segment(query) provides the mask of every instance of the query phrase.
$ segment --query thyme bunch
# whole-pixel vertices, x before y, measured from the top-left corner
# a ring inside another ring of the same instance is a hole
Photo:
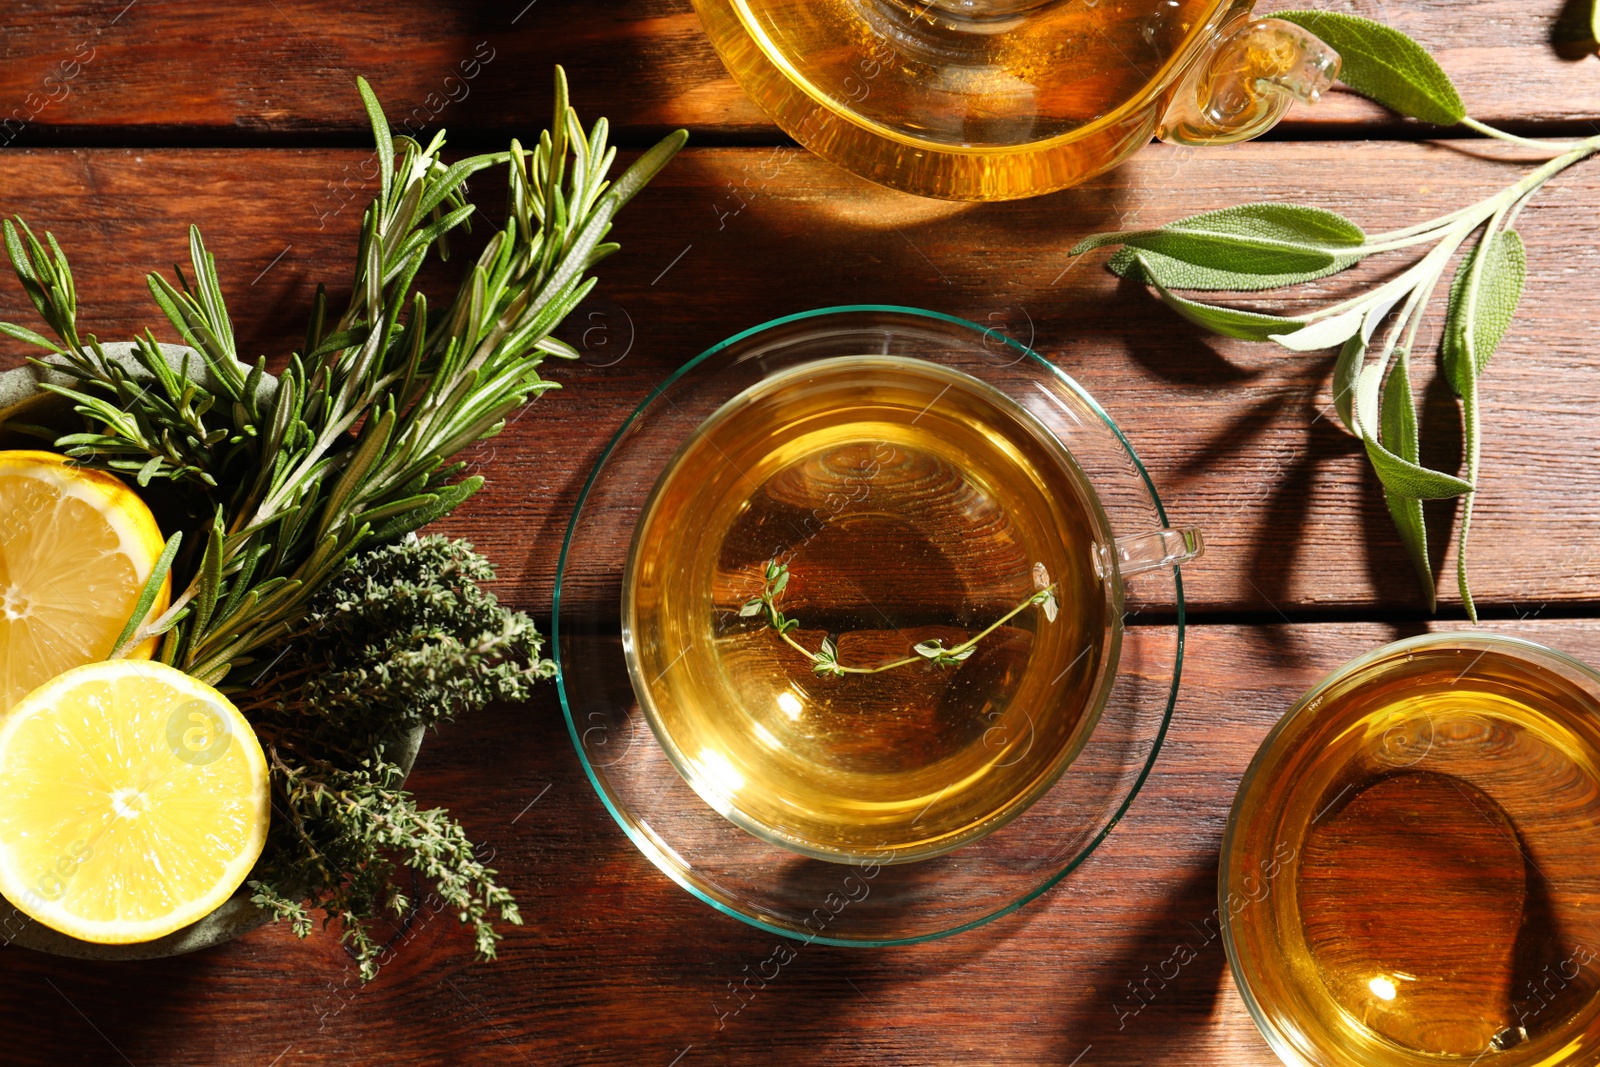
[[[251,719],[269,760],[275,814],[264,856],[249,882],[253,901],[306,937],[313,927],[311,908],[324,911],[324,926],[338,920],[343,939],[370,980],[382,951],[369,926],[381,914],[403,917],[414,904],[399,884],[397,862],[417,872],[464,924],[473,926],[478,953],[492,959],[498,938],[492,919],[521,923],[515,904],[461,827],[444,809],[419,809],[397,762],[411,733],[498,700],[525,701],[535,681],[554,675],[554,664],[542,657],[543,639],[527,615],[505,608],[480,584],[493,579],[493,567],[467,543],[434,535],[360,551],[313,600],[302,624],[257,686],[239,693],[239,707]]]

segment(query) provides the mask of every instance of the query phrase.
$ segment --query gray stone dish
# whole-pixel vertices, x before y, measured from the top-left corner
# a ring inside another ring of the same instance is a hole
[[[105,960],[139,960],[173,956],[207,948],[243,935],[269,921],[270,915],[251,903],[248,890],[242,889],[205,918],[162,938],[137,944],[107,945],[81,941],[48,928],[32,920],[0,898],[9,913],[0,918],[0,941],[64,957]],[[0,374],[0,449],[44,447],[42,441],[9,428],[12,421],[52,427],[61,426],[65,432],[74,418],[70,403],[40,387],[46,383],[70,386],[74,380],[65,374],[32,364]],[[198,353],[185,346],[160,345],[169,366],[185,371],[203,387],[212,388],[215,382]],[[134,378],[150,377],[139,366],[131,343],[104,344],[107,356],[126,367]],[[411,771],[424,734],[420,727],[407,740],[396,761],[407,775]],[[269,375],[262,382],[257,397],[267,403],[277,392],[277,380]],[[45,362],[61,363],[63,358],[51,355]]]

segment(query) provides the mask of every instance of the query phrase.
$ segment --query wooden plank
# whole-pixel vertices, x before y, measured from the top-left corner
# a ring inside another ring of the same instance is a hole
[[[601,269],[603,286],[566,328],[585,361],[551,369],[565,390],[548,395],[471,458],[490,486],[444,526],[481,544],[500,565],[511,600],[546,614],[560,542],[575,498],[607,438],[655,383],[690,357],[738,330],[798,310],[868,300],[948,311],[1030,341],[1099,397],[1143,455],[1175,521],[1201,526],[1210,554],[1184,573],[1191,609],[1308,612],[1385,606],[1421,610],[1420,595],[1357,443],[1335,426],[1326,381],[1333,357],[1206,338],[1089,258],[1074,263],[1064,251],[1089,231],[1147,224],[1264,196],[1291,196],[1343,211],[1375,232],[1416,222],[1493,192],[1524,169],[1425,145],[1361,144],[1256,144],[1206,152],[1158,147],[1120,173],[1059,196],[1001,205],[950,205],[877,190],[801,153],[756,149],[689,150],[620,219],[621,253]],[[197,221],[217,258],[244,352],[282,357],[297,344],[314,283],[346,278],[359,206],[361,153],[347,150],[195,151],[38,150],[0,155],[4,207],[58,234],[77,264],[85,324],[107,340],[159,323],[141,275],[186,256],[185,224]],[[1593,411],[1600,402],[1600,362],[1593,353],[1600,292],[1583,281],[1600,269],[1590,218],[1600,197],[1600,168],[1564,176],[1522,216],[1532,273],[1518,320],[1486,378],[1483,480],[1474,526],[1473,576],[1480,603],[1502,614],[1600,600],[1600,553],[1591,537],[1600,470],[1594,459]],[[1419,382],[1440,441],[1451,441],[1453,401]],[[14,281],[0,285],[0,319],[32,322],[32,311]],[[25,357],[20,344],[0,343],[5,367]],[[1325,300],[1349,287],[1336,279],[1311,290]],[[1458,459],[1444,446],[1426,458],[1451,469]],[[449,270],[432,275],[435,293],[454,288]],[[1433,532],[1440,547],[1448,534],[1448,505]],[[500,195],[485,181],[483,199],[491,212]]]
[[[125,0],[25,1],[0,11],[0,124],[0,143],[258,143],[314,136],[359,139],[365,128],[353,82],[358,73],[371,80],[396,119],[476,137],[537,130],[548,109],[548,67],[561,61],[574,79],[576,101],[587,115],[607,114],[628,139],[684,124],[712,136],[773,141],[778,132],[725,74],[686,0],[603,0],[577,5],[517,1],[491,10],[413,0],[359,0],[333,8],[310,0],[219,6],[199,0],[125,4]],[[1600,86],[1591,45],[1554,41],[1578,32],[1580,0],[1343,0],[1316,6],[1355,12],[1391,23],[1424,41],[1456,79],[1474,115],[1488,121],[1578,124],[1600,119]],[[1317,109],[1297,108],[1289,121],[1305,133],[1385,120],[1381,110],[1341,91]]]
[[[576,763],[550,687],[528,708],[496,708],[443,730],[426,744],[412,783],[423,803],[446,802],[484,844],[520,901],[526,926],[508,931],[498,964],[480,965],[448,915],[423,916],[397,937],[391,962],[364,988],[332,938],[319,934],[303,945],[276,928],[187,959],[110,966],[54,959],[10,948],[0,980],[10,1063],[101,1063],[239,1065],[505,1063],[600,1065],[817,1064],[1076,1064],[1080,1067],[1170,1062],[1263,1067],[1275,1063],[1232,985],[1214,923],[1217,855],[1231,798],[1255,749],[1277,718],[1318,678],[1347,659],[1419,628],[1382,623],[1192,628],[1179,710],[1155,771],[1125,820],[1081,868],[1035,903],[982,929],[920,946],[865,951],[796,944],[772,978],[777,939],[716,913],[678,888],[635,852],[601,807]],[[1524,622],[1494,626],[1600,663],[1600,621]],[[760,971],[741,1007],[730,989]],[[1172,973],[1178,945],[1194,954]]]

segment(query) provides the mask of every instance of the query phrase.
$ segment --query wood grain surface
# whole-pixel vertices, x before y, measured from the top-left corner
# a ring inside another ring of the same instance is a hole
[[[1321,675],[1357,654],[1423,628],[1409,624],[1327,623],[1313,625],[1201,626],[1189,633],[1183,698],[1155,771],[1125,820],[1079,870],[1028,908],[972,932],[919,946],[868,951],[792,943],[764,989],[750,974],[772,975],[778,939],[714,912],[669,881],[636,852],[607,815],[577,765],[550,686],[528,707],[498,707],[444,730],[424,747],[413,782],[423,803],[447,803],[487,847],[521,904],[526,926],[508,931],[497,964],[477,964],[449,914],[423,915],[395,936],[392,959],[366,988],[332,937],[300,942],[275,927],[195,957],[137,964],[90,965],[10,950],[0,980],[11,1063],[251,1065],[372,1064],[425,1067],[442,1063],[688,1067],[728,1064],[1063,1065],[1102,1067],[1166,1063],[1267,1067],[1275,1062],[1235,993],[1215,926],[1217,857],[1230,800],[1255,749],[1277,718]],[[1600,662],[1600,622],[1563,620],[1491,626]]]
[[[1266,1067],[1274,1061],[1234,989],[1214,926],[1217,851],[1243,768],[1273,723],[1324,672],[1393,638],[1463,624],[1448,580],[1439,619],[1430,621],[1366,463],[1329,411],[1330,353],[1301,355],[1203,336],[1090,258],[1065,256],[1079,237],[1256,199],[1297,199],[1342,211],[1373,232],[1411,224],[1494,192],[1527,167],[1514,152],[1445,145],[1340,89],[1315,109],[1296,108],[1273,142],[1202,151],[1154,145],[1127,167],[1078,189],[1026,202],[972,206],[924,201],[870,186],[791,147],[723,72],[686,0],[310,2],[216,5],[190,0],[25,0],[0,11],[0,205],[57,234],[74,260],[85,325],[108,341],[159,323],[142,276],[186,256],[186,225],[199,223],[216,258],[244,353],[282,360],[297,342],[315,283],[342,289],[371,170],[353,78],[371,78],[399,126],[452,129],[454,145],[490,148],[543,127],[551,64],[566,64],[584,117],[606,114],[629,147],[688,124],[695,142],[618,221],[622,249],[564,332],[583,358],[549,370],[561,385],[469,457],[489,486],[440,528],[478,543],[502,569],[501,595],[547,621],[561,535],[582,483],[611,434],[662,377],[711,344],[776,315],[847,302],[906,304],[957,314],[1034,346],[1098,396],[1142,454],[1174,520],[1203,528],[1210,551],[1183,573],[1191,623],[1177,715],[1153,774],[1125,820],[1086,864],[1035,904],[979,930],[922,946],[866,951],[787,943],[714,912],[669,881],[627,842],[583,776],[552,685],[526,706],[497,706],[431,736],[411,781],[422,804],[447,806],[487,845],[527,924],[508,931],[498,964],[477,964],[451,916],[424,911],[397,928],[381,976],[365,987],[334,937],[269,929],[196,957],[118,966],[64,961],[11,948],[2,955],[4,1063],[169,1065],[699,1064],[1192,1064]],[[1522,217],[1531,275],[1519,319],[1484,380],[1485,463],[1474,526],[1473,583],[1491,630],[1518,633],[1600,663],[1600,473],[1597,245],[1600,163],[1558,179]],[[1600,116],[1600,70],[1578,0],[1327,0],[1314,6],[1367,14],[1405,29],[1434,49],[1478,117],[1532,131],[1589,132]],[[1454,470],[1457,408],[1444,389],[1418,384],[1438,445],[1426,461]],[[0,280],[0,319],[34,323],[20,288]],[[1430,514],[1436,556],[1449,573],[1451,506]],[[482,234],[500,217],[497,179],[477,182]],[[430,269],[429,295],[452,289],[456,264]],[[1308,289],[1309,298],[1334,299],[1352,284],[1337,278]],[[1169,626],[1173,604],[1152,602],[1146,624]],[[27,354],[0,340],[0,369]]]
[[[580,109],[609,116],[626,136],[690,125],[721,139],[770,142],[780,134],[724,73],[687,0],[589,0],[585,3],[515,0],[506,3],[354,0],[334,7],[312,0],[219,5],[202,0],[25,0],[0,11],[0,123],[9,115],[33,129],[15,133],[15,143],[115,143],[130,137],[189,144],[360,138],[366,128],[353,83],[358,74],[372,82],[398,125],[411,118],[419,128],[443,125],[472,136],[520,134],[547,112],[547,67],[559,61],[569,69]],[[1261,3],[1261,12],[1298,6],[1350,12],[1388,22],[1424,41],[1455,79],[1473,115],[1483,120],[1571,126],[1600,119],[1600,79],[1578,0],[1335,0],[1319,4]],[[1378,108],[1340,89],[1317,108],[1295,108],[1287,131],[1304,136],[1376,121],[1397,126]],[[0,142],[11,143],[12,128],[0,127]]]
[[[918,306],[959,315],[1029,343],[1084,384],[1121,425],[1148,466],[1174,521],[1200,526],[1211,548],[1185,575],[1190,609],[1288,616],[1382,606],[1421,613],[1421,595],[1357,442],[1340,429],[1328,403],[1332,353],[1298,354],[1205,336],[1102,267],[1103,253],[1072,261],[1065,251],[1090,231],[1155,224],[1272,191],[1340,210],[1373,231],[1409,225],[1499,189],[1527,165],[1473,157],[1446,146],[1376,143],[1255,144],[1207,151],[1154,146],[1116,174],[1054,196],[1002,205],[951,205],[879,189],[794,149],[690,149],[622,216],[616,232],[624,249],[601,269],[603,285],[566,327],[583,360],[550,368],[564,388],[541,399],[472,457],[490,487],[444,524],[490,552],[517,603],[547,613],[561,537],[579,489],[611,434],[658,381],[690,357],[739,330],[793,311],[865,301]],[[304,310],[317,282],[348,278],[365,156],[354,150],[27,150],[0,155],[7,209],[58,235],[74,262],[86,326],[108,340],[161,324],[141,278],[186,256],[186,223],[198,223],[216,257],[244,352],[283,359],[303,336]],[[1473,585],[1483,610],[1506,614],[1600,600],[1600,546],[1592,526],[1600,485],[1594,413],[1600,405],[1600,365],[1593,357],[1600,292],[1581,281],[1600,272],[1600,247],[1588,222],[1600,197],[1600,165],[1561,177],[1522,217],[1532,268],[1522,311],[1486,377],[1483,476],[1474,520]],[[1420,383],[1434,465],[1456,470],[1459,421],[1453,399]],[[0,280],[0,318],[32,323],[32,309],[13,279]],[[1431,504],[1436,557],[1449,545],[1454,507]],[[1307,289],[1307,299],[1341,297],[1353,283],[1337,278]],[[1444,555],[1440,597],[1455,602],[1453,547]],[[499,216],[500,191],[488,180],[479,195],[488,215]],[[0,340],[0,366],[16,365],[24,346]],[[1430,347],[1437,340],[1439,311],[1421,335]]]

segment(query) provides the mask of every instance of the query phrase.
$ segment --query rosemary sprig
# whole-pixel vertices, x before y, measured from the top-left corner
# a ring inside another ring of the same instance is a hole
[[[921,662],[928,662],[942,669],[969,659],[979,642],[1030,606],[1039,606],[1049,622],[1055,621],[1059,610],[1055,588],[1042,564],[1035,564],[1033,574],[1036,591],[996,621],[958,646],[946,647],[941,640],[923,641],[913,647],[913,655],[871,667],[847,666],[839,662],[836,641],[832,635],[826,636],[817,651],[808,650],[789,634],[800,626],[799,620],[786,616],[776,604],[788,584],[790,573],[787,565],[771,559],[765,566],[763,592],[742,604],[738,615],[748,618],[763,614],[767,623],[783,641],[810,661],[814,673],[821,677],[876,674]]]
[[[71,400],[86,426],[53,442],[78,462],[150,483],[164,479],[194,519],[170,538],[119,641],[118,654],[160,634],[160,657],[233,694],[269,753],[275,809],[267,847],[249,882],[255,903],[307,935],[320,907],[371,978],[384,951],[367,930],[376,915],[405,916],[412,903],[395,878],[400,863],[431,882],[435,897],[473,929],[480,955],[494,955],[494,919],[520,922],[515,903],[459,825],[442,809],[418,809],[396,757],[416,730],[495,700],[524,700],[533,681],[553,674],[534,623],[481,588],[493,571],[462,542],[403,536],[444,514],[480,488],[450,457],[501,429],[510,411],[553,385],[537,373],[544,357],[577,355],[551,333],[595,283],[586,273],[618,246],[604,241],[617,211],[678,151],[687,136],[681,130],[645,153],[613,184],[605,119],[585,132],[567,101],[566,77],[557,67],[554,122],[534,146],[444,163],[442,132],[425,145],[393,135],[368,85],[358,82],[377,143],[381,189],[363,217],[352,297],[335,313],[319,286],[303,351],[291,355],[274,392],[266,387],[266,361],[242,365],[212,258],[196,229],[189,232],[193,280],[148,277],[153,298],[195,356],[185,367],[169,367],[152,333],[137,339],[132,366],[110,359],[96,337],[79,333],[73,273],[53,234],[39,240],[20,219],[4,224],[6,250],[25,290],[58,342],[19,326],[0,324],[0,333],[55,352],[72,384],[51,389]],[[475,214],[464,184],[473,174],[503,164],[509,180],[508,213],[441,316],[411,284],[428,255]],[[181,593],[158,619],[145,618],[169,571]]]
[[[422,527],[460,504],[483,484],[450,457],[501,429],[509,412],[553,385],[537,373],[543,358],[577,355],[550,333],[594,286],[587,272],[619,246],[604,241],[616,214],[680,148],[687,136],[679,130],[645,153],[613,184],[606,179],[615,155],[604,118],[586,133],[568,102],[566,78],[557,67],[554,122],[530,151],[513,140],[509,150],[444,163],[442,130],[426,145],[392,133],[370,86],[358,84],[376,139],[381,186],[363,218],[351,300],[335,319],[319,286],[303,351],[292,355],[270,403],[260,397],[266,362],[241,366],[212,258],[191,229],[192,282],[149,276],[150,291],[172,325],[205,363],[211,388],[167,368],[150,333],[138,342],[143,382],[109,360],[94,337],[80,338],[71,268],[51,234],[41,243],[21,221],[5,224],[5,244],[18,277],[60,344],[17,326],[0,326],[7,335],[62,353],[78,387],[63,390],[92,427],[56,443],[81,463],[136,476],[142,485],[160,477],[198,486],[205,492],[207,519],[194,548],[180,559],[180,594],[166,612],[135,630],[124,649],[161,634],[160,658],[214,685],[292,632],[314,594],[358,548]],[[412,283],[428,255],[477,211],[466,198],[466,179],[494,165],[506,167],[509,185],[506,223],[493,235],[443,314],[434,314]]]
[[[1071,255],[1110,245],[1124,246],[1107,263],[1114,273],[1147,282],[1177,314],[1215,333],[1301,352],[1340,347],[1332,382],[1335,409],[1346,429],[1360,439],[1383,487],[1387,505],[1433,608],[1435,587],[1423,517],[1423,501],[1463,497],[1458,533],[1457,580],[1463,604],[1474,622],[1477,617],[1468,579],[1468,538],[1481,455],[1479,380],[1510,325],[1526,280],[1526,256],[1514,223],[1532,199],[1549,180],[1600,151],[1600,137],[1559,144],[1519,137],[1469,117],[1452,81],[1420,45],[1397,31],[1362,18],[1323,12],[1291,12],[1280,15],[1321,35],[1344,56],[1342,79],[1351,87],[1402,114],[1443,125],[1460,124],[1495,139],[1546,152],[1554,157],[1504,189],[1476,203],[1425,223],[1374,236],[1334,212],[1291,204],[1252,204],[1193,216],[1156,229],[1094,235],[1073,248]],[[1419,431],[1410,379],[1410,360],[1424,313],[1454,257],[1476,234],[1476,243],[1458,266],[1450,291],[1441,349],[1442,370],[1461,400],[1465,440],[1463,477],[1421,466]],[[1253,292],[1309,282],[1345,270],[1375,254],[1427,248],[1413,265],[1363,294],[1300,315],[1284,317],[1195,301],[1177,295],[1174,290]]]

